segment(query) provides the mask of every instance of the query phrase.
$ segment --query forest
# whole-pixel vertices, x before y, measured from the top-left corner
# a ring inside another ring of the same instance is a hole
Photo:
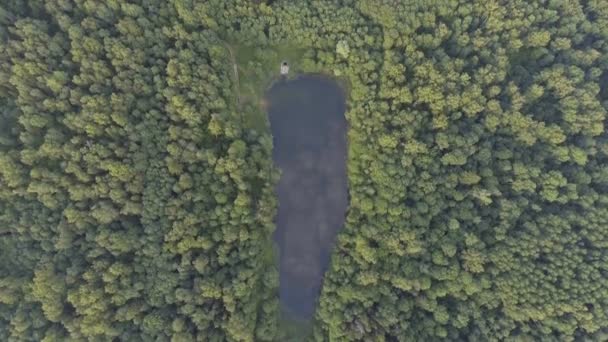
[[[608,6],[605,0],[205,0],[4,0],[0,5],[0,341],[286,341],[278,295],[278,278],[272,241],[277,203],[273,190],[281,172],[272,164],[272,140],[261,96],[283,55],[291,56],[293,72],[324,74],[340,81],[347,91],[349,208],[344,229],[340,232],[324,279],[309,341],[603,341],[608,339],[608,135],[605,128],[608,108]]]

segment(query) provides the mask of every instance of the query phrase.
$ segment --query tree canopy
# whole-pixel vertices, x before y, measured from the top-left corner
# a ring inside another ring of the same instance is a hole
[[[369,0],[260,1],[242,0],[108,0],[7,0],[0,8],[0,341],[279,341],[277,279],[271,239],[276,202],[272,189],[279,175],[271,160],[272,140],[269,131],[251,123],[261,109],[252,101],[242,101],[231,43],[250,48],[247,68],[260,71],[277,46],[290,44],[304,51],[295,70],[331,74],[348,85],[348,168],[350,208],[321,291],[312,339],[318,341],[402,341],[471,340],[544,341],[605,340],[608,335],[608,141],[605,124],[608,107],[608,7],[603,0],[570,1],[476,0],[421,1]]]

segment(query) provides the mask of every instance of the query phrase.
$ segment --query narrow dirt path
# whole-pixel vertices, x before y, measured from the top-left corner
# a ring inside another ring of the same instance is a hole
[[[231,62],[233,66],[233,70],[236,83],[236,87],[235,91],[237,99],[237,108],[241,109],[240,108],[241,106],[240,85],[238,67],[236,60],[235,54],[232,48],[228,43],[224,42],[225,47],[226,47],[229,52],[231,60]]]

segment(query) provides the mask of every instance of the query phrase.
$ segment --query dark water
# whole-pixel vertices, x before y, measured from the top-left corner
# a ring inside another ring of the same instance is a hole
[[[299,319],[308,319],[312,317],[336,234],[342,228],[348,203],[346,173],[346,140],[345,99],[341,88],[331,80],[314,76],[303,76],[295,80],[278,82],[268,91],[267,98],[274,146],[273,155],[274,163],[283,171],[276,189],[279,205],[276,221],[275,240],[279,247],[280,299],[284,311],[291,317]]]

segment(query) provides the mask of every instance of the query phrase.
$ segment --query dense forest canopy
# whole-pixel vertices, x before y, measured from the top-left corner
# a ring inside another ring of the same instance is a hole
[[[277,46],[296,46],[303,51],[295,70],[333,75],[348,85],[348,168],[350,205],[345,228],[340,234],[319,300],[312,339],[317,341],[554,340],[604,341],[608,336],[608,141],[605,124],[608,107],[608,7],[605,0],[494,0],[402,1],[390,0],[312,0],[308,1],[194,0],[6,0],[0,6],[0,341],[284,341],[279,325],[278,282],[271,240],[276,203],[272,188],[279,175],[271,160],[272,141],[266,123],[250,119],[260,117],[256,100],[241,97],[241,84],[264,75],[235,74],[240,68],[264,74],[266,62],[277,58]],[[251,52],[249,56],[234,56],[239,47]]]

